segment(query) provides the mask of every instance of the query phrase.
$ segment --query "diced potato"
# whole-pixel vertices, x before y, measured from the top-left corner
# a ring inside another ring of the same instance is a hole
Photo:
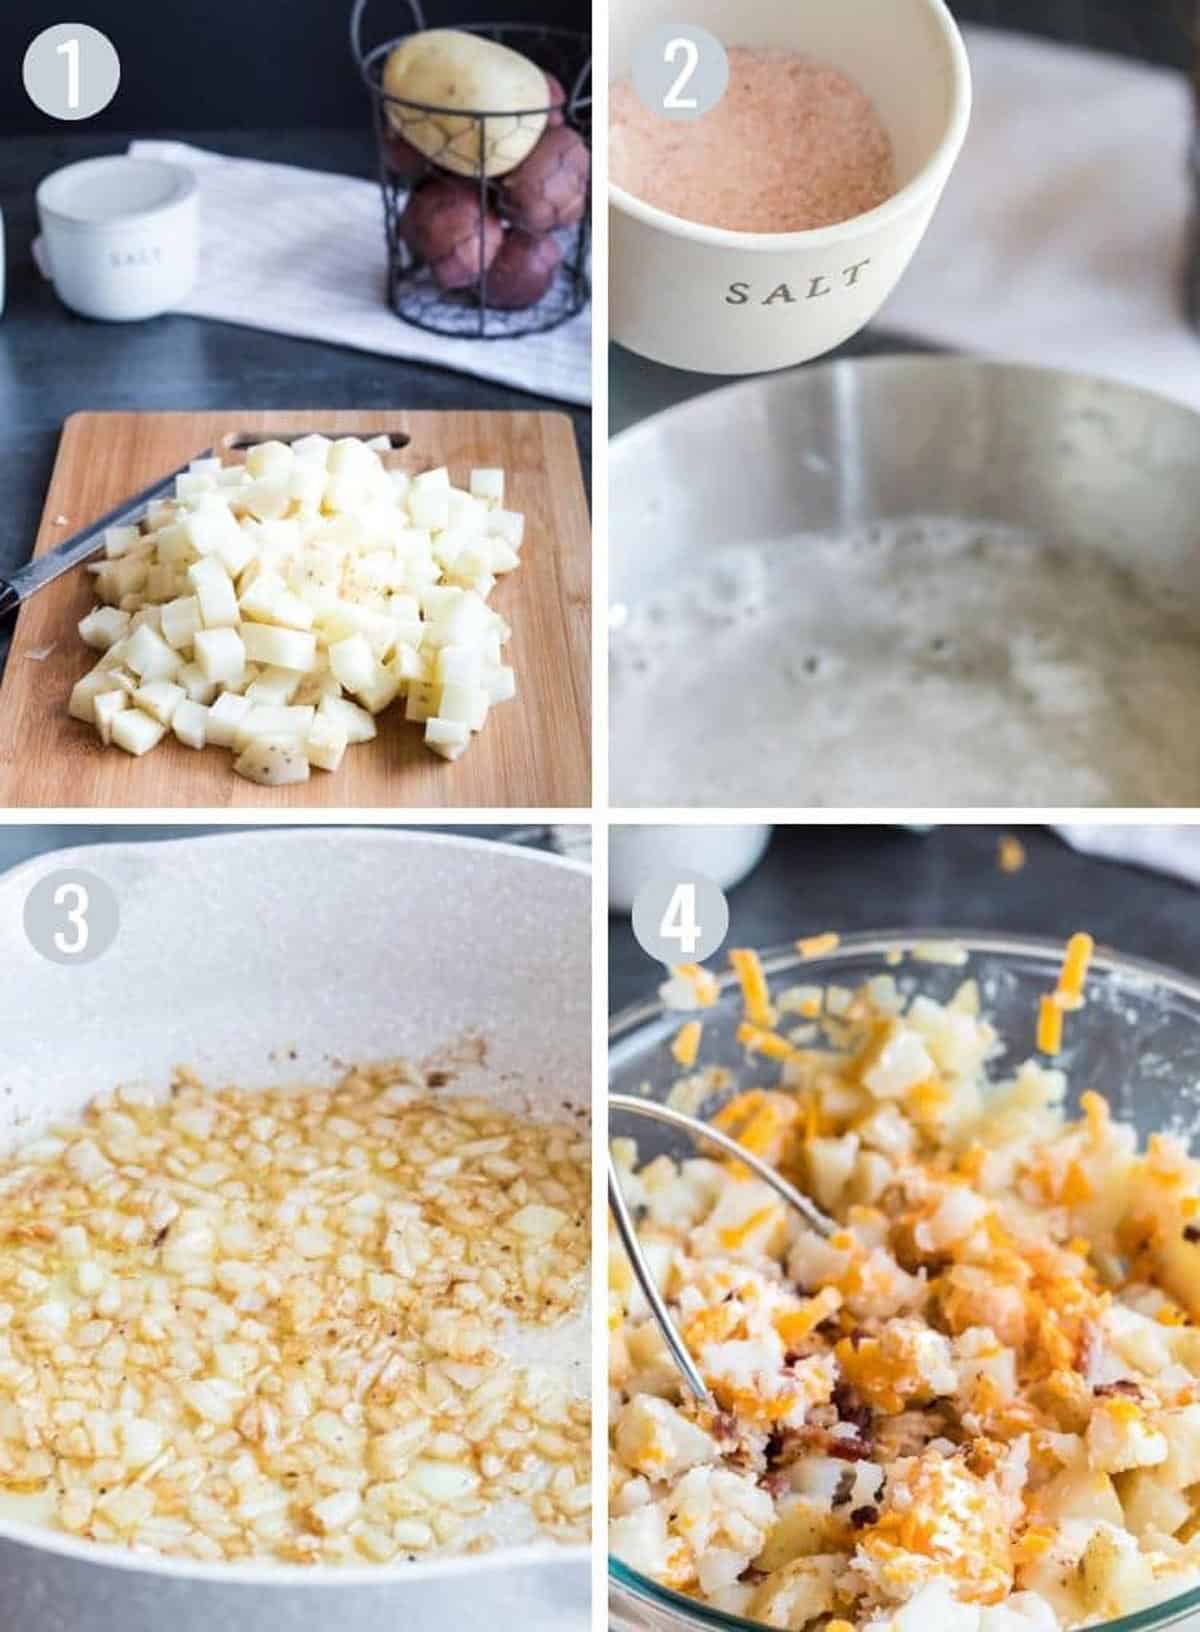
[[[81,620],[78,626],[79,634],[86,644],[95,650],[106,651],[125,635],[131,621],[131,615],[115,607],[102,606],[96,608]]]
[[[171,679],[182,665],[177,653],[148,625],[142,625],[131,634],[127,643],[123,662],[145,682],[157,679]]]
[[[263,571],[240,596],[240,608],[244,617],[303,631],[311,630],[314,620],[313,610],[302,598],[292,592],[282,578],[273,572]]]
[[[245,675],[246,653],[242,639],[234,629],[207,629],[199,632],[194,638],[195,660],[205,677],[216,684],[231,687],[241,685]]]
[[[449,502],[448,489],[422,488],[418,476],[408,496],[409,513],[414,526],[434,531],[443,531],[449,525]]]
[[[520,552],[524,536],[524,517],[521,513],[498,509],[490,513],[487,522],[487,532],[502,539],[513,551]]]
[[[461,756],[469,742],[470,734],[469,727],[453,721],[430,717],[425,724],[425,742],[433,751],[448,759],[455,759]]]
[[[253,706],[249,699],[228,691],[219,695],[210,707],[206,728],[207,742],[226,748],[233,748],[235,734],[240,724]]]
[[[473,733],[481,730],[485,724],[489,707],[489,700],[486,692],[480,688],[451,683],[443,686],[437,714],[441,719],[465,724]]]
[[[292,447],[277,440],[270,440],[251,447],[246,454],[245,469],[252,478],[284,476],[291,471],[296,456]]]
[[[246,688],[245,694],[253,704],[270,706],[285,705],[292,702],[303,678],[300,673],[289,669],[268,668]]]
[[[187,699],[184,689],[177,684],[163,680],[151,682],[139,688],[133,695],[134,704],[165,726],[170,724],[177,707]]]
[[[184,745],[198,750],[205,748],[207,737],[207,726],[210,710],[204,705],[184,698],[176,707],[171,723],[174,736]]]
[[[344,639],[336,642],[329,647],[330,668],[335,677],[346,690],[357,693],[368,689],[377,683],[380,665],[364,635],[354,634]]]
[[[309,776],[309,760],[294,739],[256,739],[247,746],[234,763],[234,770],[246,779],[265,786],[280,786],[306,781]]]
[[[371,714],[348,699],[326,697],[320,704],[319,713],[330,718],[345,731],[348,744],[353,745],[368,741],[376,737],[376,727]]]
[[[93,707],[94,722],[101,740],[107,746],[112,742],[112,725],[117,715],[131,705],[128,693],[123,690],[117,689],[98,693],[94,700]]]
[[[188,580],[198,604],[203,625],[207,629],[235,629],[240,621],[238,603],[232,579],[219,558],[208,556],[192,564],[187,570]]]
[[[262,739],[280,740],[286,738],[302,739],[311,728],[316,710],[310,706],[252,706],[237,723],[233,735],[233,747],[239,752],[255,740]]]
[[[205,676],[199,665],[193,662],[183,666],[176,678],[178,684],[183,687],[188,700],[204,705],[210,704],[217,695],[217,685]]]
[[[165,734],[166,726],[138,708],[128,708],[115,715],[111,727],[112,742],[134,757],[139,757],[157,746]]]
[[[124,525],[106,528],[104,536],[104,546],[107,559],[114,560],[126,554],[141,543],[141,534],[137,525]]]
[[[334,773],[339,767],[347,746],[347,736],[345,726],[328,714],[318,712],[303,741],[304,751],[311,765]]]
[[[161,609],[161,630],[163,637],[171,647],[178,651],[191,651],[195,635],[203,626],[200,602],[196,595],[185,595],[169,601]]]
[[[329,455],[333,444],[329,438],[316,434],[310,434],[296,440],[291,446],[291,450],[296,460],[308,464],[315,464],[323,468],[327,467]]]
[[[177,481],[175,497],[150,504],[141,525],[108,530],[103,561],[88,566],[99,604],[80,623],[81,639],[102,654],[94,672],[73,687],[68,711],[132,753],[147,752],[170,724],[185,745],[233,747],[239,773],[272,786],[304,777],[310,763],[332,771],[350,747],[375,736],[373,717],[404,696],[408,720],[423,724],[429,749],[454,759],[484,725],[490,708],[516,691],[502,654],[511,631],[487,601],[499,573],[517,567],[523,518],[504,508],[505,474],[496,467],[477,466],[459,488],[444,465],[414,475],[384,466],[391,439],[309,436],[289,445],[274,439],[251,448],[244,463],[197,459]]]
[[[479,468],[471,471],[469,479],[469,488],[472,495],[491,504],[502,505],[504,496],[504,473],[502,469],[490,468]]]
[[[316,637],[310,633],[263,624],[246,623],[241,626],[241,635],[247,659],[269,666],[301,672],[309,671],[316,666],[317,650]]]

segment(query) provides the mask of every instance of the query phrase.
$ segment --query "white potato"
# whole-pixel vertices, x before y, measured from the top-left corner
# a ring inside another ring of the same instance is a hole
[[[185,746],[233,749],[238,773],[273,786],[305,777],[309,764],[334,771],[348,749],[376,736],[374,717],[404,696],[407,718],[424,725],[430,750],[456,759],[494,705],[514,695],[514,677],[502,658],[511,630],[486,602],[497,574],[517,567],[523,518],[503,508],[504,472],[481,465],[457,488],[446,465],[411,474],[382,465],[389,440],[312,435],[290,446],[274,440],[251,449],[244,464],[194,460],[171,499],[152,504],[141,526],[108,530],[104,559],[87,567],[99,603],[79,624],[80,639],[102,655],[71,692],[68,712],[132,754],[150,751],[169,725]]]
[[[395,130],[443,168],[464,175],[501,176],[519,165],[533,150],[547,125],[549,94],[545,74],[524,56],[484,37],[463,31],[436,28],[411,35],[391,51],[384,66],[383,81],[388,117]],[[474,111],[508,116],[487,119],[485,137],[479,120],[468,116]],[[446,111],[430,113],[403,103]]]
[[[309,759],[293,739],[271,740],[255,739],[234,762],[234,771],[247,779],[264,786],[280,786],[307,781],[309,777]]]
[[[112,742],[134,757],[139,757],[157,746],[165,734],[166,726],[138,708],[128,708],[116,714],[111,725]]]

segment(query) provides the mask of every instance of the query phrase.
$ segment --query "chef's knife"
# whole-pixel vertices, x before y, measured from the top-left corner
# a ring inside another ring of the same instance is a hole
[[[35,558],[6,579],[0,579],[0,617],[16,610],[36,592],[100,552],[106,530],[111,527],[130,524],[140,519],[150,503],[173,492],[177,477],[188,472],[190,460],[104,515],[54,548]],[[237,434],[223,440],[222,447],[241,450],[268,441],[292,442],[316,433],[311,431],[269,432]],[[386,435],[393,449],[406,446],[410,439],[406,434],[381,432],[371,435]],[[214,450],[208,449],[192,457],[196,459],[211,457]]]

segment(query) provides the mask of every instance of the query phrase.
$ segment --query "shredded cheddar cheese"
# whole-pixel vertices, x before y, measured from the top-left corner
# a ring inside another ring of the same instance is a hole
[[[746,1019],[754,1026],[769,1030],[773,1028],[775,1021],[775,1013],[770,1001],[767,981],[759,956],[755,951],[747,949],[733,949],[728,956],[742,990]]]
[[[672,1043],[671,1052],[677,1064],[686,1069],[692,1068],[696,1064],[703,1030],[702,1023],[698,1021],[690,1021],[681,1026]]]
[[[1037,1034],[1037,1046],[1040,1052],[1053,1056],[1061,1052],[1063,1037],[1063,1011],[1053,995],[1042,996],[1040,1001]]]
[[[736,1031],[736,1041],[753,1054],[757,1053],[774,1060],[782,1061],[792,1058],[797,1052],[797,1048],[785,1038],[776,1032],[764,1029],[748,1022],[742,1022]]]
[[[1084,985],[1094,949],[1094,939],[1088,934],[1080,932],[1073,935],[1069,940],[1057,988],[1060,997],[1069,1001],[1082,1002]]]
[[[671,973],[676,977],[682,980],[690,987],[697,1007],[702,1008],[712,1007],[717,1001],[719,994],[719,983],[717,977],[710,971],[695,963],[673,966]]]
[[[835,932],[828,932],[811,937],[799,939],[795,944],[796,949],[802,959],[807,961],[826,956],[835,951],[840,944],[840,936]]]

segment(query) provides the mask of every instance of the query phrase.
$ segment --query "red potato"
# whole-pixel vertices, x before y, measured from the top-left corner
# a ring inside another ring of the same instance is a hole
[[[476,185],[441,177],[425,182],[414,193],[400,219],[400,235],[413,253],[429,264],[439,287],[447,292],[478,287],[483,273],[492,266],[500,252],[504,236],[500,221],[491,210],[481,211],[479,193]]]
[[[505,236],[504,243],[488,272],[485,297],[488,305],[503,310],[523,309],[537,303],[550,289],[563,258],[562,250],[552,237],[532,237],[519,229],[512,229]]]
[[[585,211],[590,170],[590,153],[579,134],[563,124],[547,130],[529,157],[503,180],[498,191],[498,206],[502,215],[515,227],[532,234],[543,234],[579,223]]]
[[[564,122],[567,94],[560,80],[553,74],[546,72],[545,76],[550,94],[549,99],[550,112],[547,125],[552,128],[562,126]]]
[[[390,130],[384,137],[384,151],[386,164],[391,172],[400,179],[411,183],[419,180],[428,173],[431,167],[430,162],[410,141]]]

